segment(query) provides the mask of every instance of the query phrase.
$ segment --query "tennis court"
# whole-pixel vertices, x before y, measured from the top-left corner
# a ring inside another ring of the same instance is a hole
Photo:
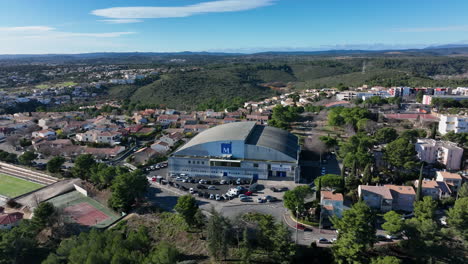
[[[38,189],[45,186],[40,184],[21,179],[16,177],[10,176],[4,174],[0,174],[0,195],[7,196],[5,197],[13,198],[18,196]]]
[[[53,198],[47,201],[52,203],[56,207],[63,210],[66,218],[66,221],[79,224],[85,226],[101,228],[107,227],[118,219],[119,215],[95,200],[84,195],[76,191],[73,191]]]

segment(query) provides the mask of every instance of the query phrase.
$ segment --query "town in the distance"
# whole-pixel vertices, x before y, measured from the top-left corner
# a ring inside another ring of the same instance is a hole
[[[441,77],[427,80],[427,85],[395,85],[383,76],[377,77],[368,63],[375,59],[323,57],[299,54],[293,63],[286,57],[200,55],[196,56],[171,54],[156,63],[106,63],[90,61],[48,61],[43,58],[0,60],[0,256],[0,263],[420,263],[466,263],[468,234],[468,86],[468,82]],[[326,82],[328,77],[308,77],[332,69],[339,83]],[[345,82],[352,73],[359,79]],[[245,88],[224,93],[236,86]],[[401,60],[383,56],[389,62]]]

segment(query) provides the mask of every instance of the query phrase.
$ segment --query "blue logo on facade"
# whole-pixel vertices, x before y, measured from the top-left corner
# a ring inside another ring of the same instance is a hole
[[[221,146],[221,153],[224,154],[232,154],[232,144],[230,143],[222,143]]]

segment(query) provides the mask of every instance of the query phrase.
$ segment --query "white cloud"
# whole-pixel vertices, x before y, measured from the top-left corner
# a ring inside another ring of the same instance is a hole
[[[115,38],[131,34],[135,34],[135,32],[113,32],[93,33],[65,32],[59,31],[52,27],[42,26],[26,26],[22,27],[0,27],[0,39],[4,40],[23,39],[25,38],[30,39],[46,38],[50,39],[67,38]]]
[[[54,28],[46,26],[24,26],[22,27],[0,27],[0,32],[6,32],[13,33],[17,32],[18,33],[37,32],[44,32],[56,30]]]
[[[98,16],[115,19],[132,19],[155,18],[165,18],[186,17],[199,14],[210,13],[233,12],[249,10],[274,4],[275,0],[220,0],[216,1],[204,2],[196,4],[176,7],[153,7],[149,6],[135,7],[117,7],[95,10],[90,13]]]
[[[135,23],[139,23],[144,21],[140,19],[108,19],[106,20],[99,20],[99,21],[108,23],[109,24],[118,24]]]
[[[430,27],[410,28],[404,28],[396,29],[393,31],[398,32],[445,32],[464,31],[468,31],[468,26],[464,25],[460,26],[456,26],[438,27]]]

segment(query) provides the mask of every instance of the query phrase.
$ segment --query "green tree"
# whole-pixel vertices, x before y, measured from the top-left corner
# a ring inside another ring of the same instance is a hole
[[[424,91],[421,90],[417,92],[416,97],[416,102],[421,103],[422,103],[423,98],[424,94]]]
[[[61,167],[65,162],[65,158],[64,158],[60,156],[56,156],[47,162],[47,171],[49,171],[51,173],[56,173],[60,172],[61,168]]]
[[[322,190],[321,178],[319,178],[318,181],[318,183],[316,191],[316,200],[320,202],[321,200],[321,188]]]
[[[282,224],[275,224],[275,230],[272,242],[274,250],[273,251],[273,255],[276,262],[286,264],[291,262],[295,254],[295,244],[292,243],[291,238],[291,234],[288,228]]]
[[[372,165],[370,163],[368,164],[367,164],[364,170],[362,180],[361,179],[362,184],[367,185],[365,184],[370,184],[372,179],[372,175],[371,168]]]
[[[110,207],[118,211],[123,212],[127,212],[131,208],[135,201],[143,197],[149,185],[148,181],[141,171],[138,170],[131,173],[122,173],[116,176],[112,183],[111,189],[112,193],[110,198],[108,202]]]
[[[44,228],[45,227],[50,226],[56,221],[56,217],[58,213],[56,209],[53,204],[48,202],[43,202],[45,203],[40,203],[34,211],[33,218],[32,216],[31,222],[40,229]]]
[[[311,190],[309,186],[305,185],[303,186],[299,186],[295,188],[292,190],[287,191],[284,195],[283,199],[285,207],[295,213],[296,211],[303,212],[304,208],[304,200],[310,193],[311,195]]]
[[[463,198],[468,197],[468,182],[466,182],[462,184],[461,187],[458,191],[458,198]]]
[[[457,199],[453,208],[450,208],[447,215],[448,219],[448,224],[451,228],[455,229],[458,235],[466,241],[468,241],[468,197],[466,197]]]
[[[337,139],[329,136],[320,136],[319,139],[325,144],[328,149],[331,149],[338,145],[338,143]]]
[[[342,176],[334,174],[326,174],[321,176],[320,176],[315,179],[314,182],[315,185],[318,186],[320,180],[321,187],[327,187],[331,188],[340,189],[343,183]]]
[[[231,225],[228,219],[220,215],[217,211],[213,209],[209,212],[211,212],[211,216],[208,221],[207,226],[207,236],[208,250],[210,254],[215,260],[225,259],[227,255],[230,242]]]
[[[421,201],[422,199],[422,189],[423,177],[423,173],[424,163],[421,165],[420,172],[418,180],[418,185],[417,187],[415,201]]]
[[[27,151],[18,157],[18,162],[19,160],[20,164],[26,165],[30,165],[33,160],[37,158],[37,156],[34,152],[28,151]]]
[[[420,220],[425,219],[429,219],[434,220],[435,218],[435,213],[437,206],[437,202],[433,200],[431,196],[424,196],[422,200],[420,201],[416,201],[414,204],[414,213],[416,218]]]
[[[400,264],[401,262],[401,260],[393,256],[383,256],[385,257],[380,257],[372,258],[370,264]]]
[[[94,156],[90,154],[82,154],[77,157],[74,164],[74,168],[73,166],[72,171],[73,176],[78,178],[85,179],[89,179],[91,175],[91,170],[93,166],[96,163],[94,159]]]
[[[196,221],[195,216],[198,210],[198,207],[196,199],[193,196],[189,195],[183,195],[185,196],[180,196],[177,201],[177,203],[174,209],[178,213],[182,216],[187,224],[191,227],[195,226]]]
[[[252,246],[249,240],[247,228],[244,228],[242,237],[242,241],[240,243],[240,250],[239,250],[241,261],[242,264],[249,264],[251,263],[252,255]]]
[[[384,214],[385,223],[381,225],[383,226],[382,227],[388,234],[393,235],[397,235],[401,233],[403,231],[404,227],[404,220],[402,219],[402,215],[399,214],[394,211],[390,211]]]
[[[411,140],[405,137],[401,137],[389,143],[388,143],[384,150],[384,158],[393,166],[397,168],[411,169],[415,167],[417,164],[416,152],[413,144]]]
[[[179,259],[180,254],[176,247],[167,242],[163,241],[157,245],[147,258],[145,262],[145,263],[150,264],[170,264],[177,263],[178,257]]]
[[[376,237],[375,238],[376,230],[374,226],[375,217],[371,209],[364,202],[358,202],[352,206],[352,208],[343,212],[343,218],[332,217],[331,220],[335,228],[339,231],[337,240],[333,247],[333,254],[337,263],[361,263],[363,260],[364,252],[375,243]]]
[[[386,127],[378,129],[374,136],[375,140],[380,144],[385,144],[394,141],[396,138],[397,140],[398,135],[397,131],[393,128]]]

